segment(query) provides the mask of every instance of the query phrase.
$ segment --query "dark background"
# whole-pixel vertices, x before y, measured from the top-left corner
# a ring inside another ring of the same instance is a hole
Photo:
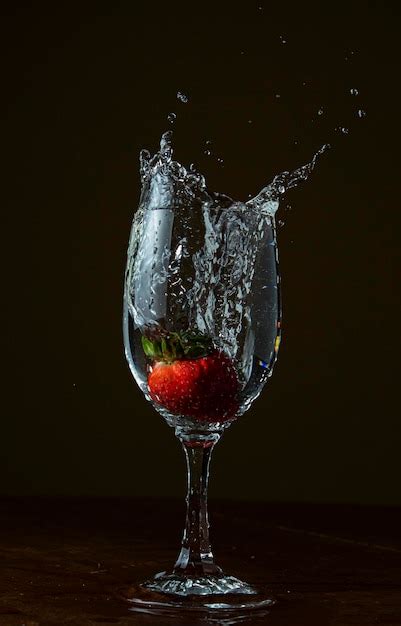
[[[285,333],[274,376],[250,411],[229,430],[215,452],[211,495],[236,498],[400,504],[399,317],[399,242],[400,230],[398,137],[399,9],[390,3],[311,4],[296,7],[262,0],[240,3],[142,3],[126,2],[9,4],[1,20],[3,51],[3,212],[3,391],[0,460],[0,492],[4,494],[56,494],[181,495],[184,490],[184,467],[179,443],[137,389],[124,361],[121,328],[122,285],[130,223],[139,198],[138,152],[143,146],[155,151],[169,112],[176,112],[175,156],[185,164],[194,161],[207,176],[209,187],[241,199],[257,192],[274,174],[306,162],[323,142],[330,140],[334,148],[322,158],[310,182],[287,195],[293,209],[281,208],[279,236]],[[191,98],[186,106],[176,100],[177,89]],[[205,140],[212,140],[212,157],[204,156]],[[337,125],[350,128],[347,136],[333,130]],[[366,110],[366,119],[356,117],[358,108]],[[357,98],[350,95],[351,87],[360,90]]]

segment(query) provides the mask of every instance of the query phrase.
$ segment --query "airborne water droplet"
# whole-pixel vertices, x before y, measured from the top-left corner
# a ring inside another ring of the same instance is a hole
[[[366,117],[366,113],[363,109],[359,109],[357,113],[357,114],[359,118],[363,118]]]
[[[209,156],[211,155],[211,151],[207,149],[207,150],[204,151],[204,155],[205,153],[208,157]]]
[[[349,129],[345,127],[340,127],[339,126],[338,131],[339,129],[342,134],[347,134],[349,133]]]
[[[357,96],[359,93],[358,89],[354,88],[351,88],[350,90],[350,94],[354,96]]]
[[[167,115],[167,119],[171,124],[175,122],[176,118],[177,117],[175,113],[172,112]]]
[[[320,108],[318,111],[318,115],[321,116],[324,112],[323,108]]]
[[[187,103],[188,101],[188,97],[183,92],[179,91],[177,93],[177,99],[184,103]]]

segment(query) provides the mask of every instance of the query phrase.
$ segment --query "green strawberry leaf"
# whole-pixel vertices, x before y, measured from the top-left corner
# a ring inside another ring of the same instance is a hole
[[[195,358],[203,356],[206,356],[208,353],[204,346],[197,344],[198,345],[189,346],[184,350],[186,358]]]
[[[145,355],[152,359],[154,359],[162,357],[162,351],[159,342],[150,340],[143,335],[141,338],[142,345]]]
[[[150,339],[144,336],[141,337],[142,346],[146,356],[153,360],[160,360],[171,363],[176,360],[185,358],[190,359],[205,356],[213,350],[213,344],[212,340],[199,332],[191,331],[185,331],[180,333],[172,332],[162,335],[157,339]]]

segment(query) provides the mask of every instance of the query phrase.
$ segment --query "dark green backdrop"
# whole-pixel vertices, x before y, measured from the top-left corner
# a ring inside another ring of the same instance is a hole
[[[0,457],[0,492],[4,494],[181,494],[185,490],[183,457],[171,431],[145,401],[130,376],[124,360],[121,331],[122,283],[131,218],[139,198],[138,153],[143,146],[155,151],[169,111],[176,112],[176,157],[185,163],[193,161],[207,174],[209,187],[242,199],[261,188],[276,173],[307,161],[326,138],[337,137],[332,150],[322,160],[310,182],[288,195],[293,209],[280,211],[285,224],[279,231],[284,317],[283,343],[274,376],[248,414],[228,431],[215,453],[211,491],[214,496],[260,499],[400,503],[399,328],[399,146],[397,142],[398,8],[381,3],[297,7],[260,0],[235,7],[226,3],[144,4],[135,2],[87,3],[76,9],[69,3],[15,5],[2,17],[5,100],[3,148],[5,178],[2,239],[4,279],[3,284],[3,403]],[[224,167],[202,153],[209,138]],[[175,100],[178,88],[191,97],[187,106]],[[337,124],[351,128],[347,137],[330,132]],[[362,121],[354,113],[359,106],[368,113]],[[348,93],[354,86],[361,92],[357,98]]]

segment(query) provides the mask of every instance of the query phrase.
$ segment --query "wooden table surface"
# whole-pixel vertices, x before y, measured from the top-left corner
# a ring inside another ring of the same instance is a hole
[[[121,592],[173,564],[178,551],[184,514],[184,503],[175,501],[124,499],[8,499],[0,500],[0,541],[1,559],[0,584],[0,626],[73,626],[158,624],[268,624],[272,626],[336,626],[401,625],[401,509],[347,506],[211,502],[212,537],[217,561],[226,571],[252,583],[268,586],[278,601],[270,612],[226,618],[184,614],[177,616],[144,614],[130,611],[130,605],[121,598]]]

